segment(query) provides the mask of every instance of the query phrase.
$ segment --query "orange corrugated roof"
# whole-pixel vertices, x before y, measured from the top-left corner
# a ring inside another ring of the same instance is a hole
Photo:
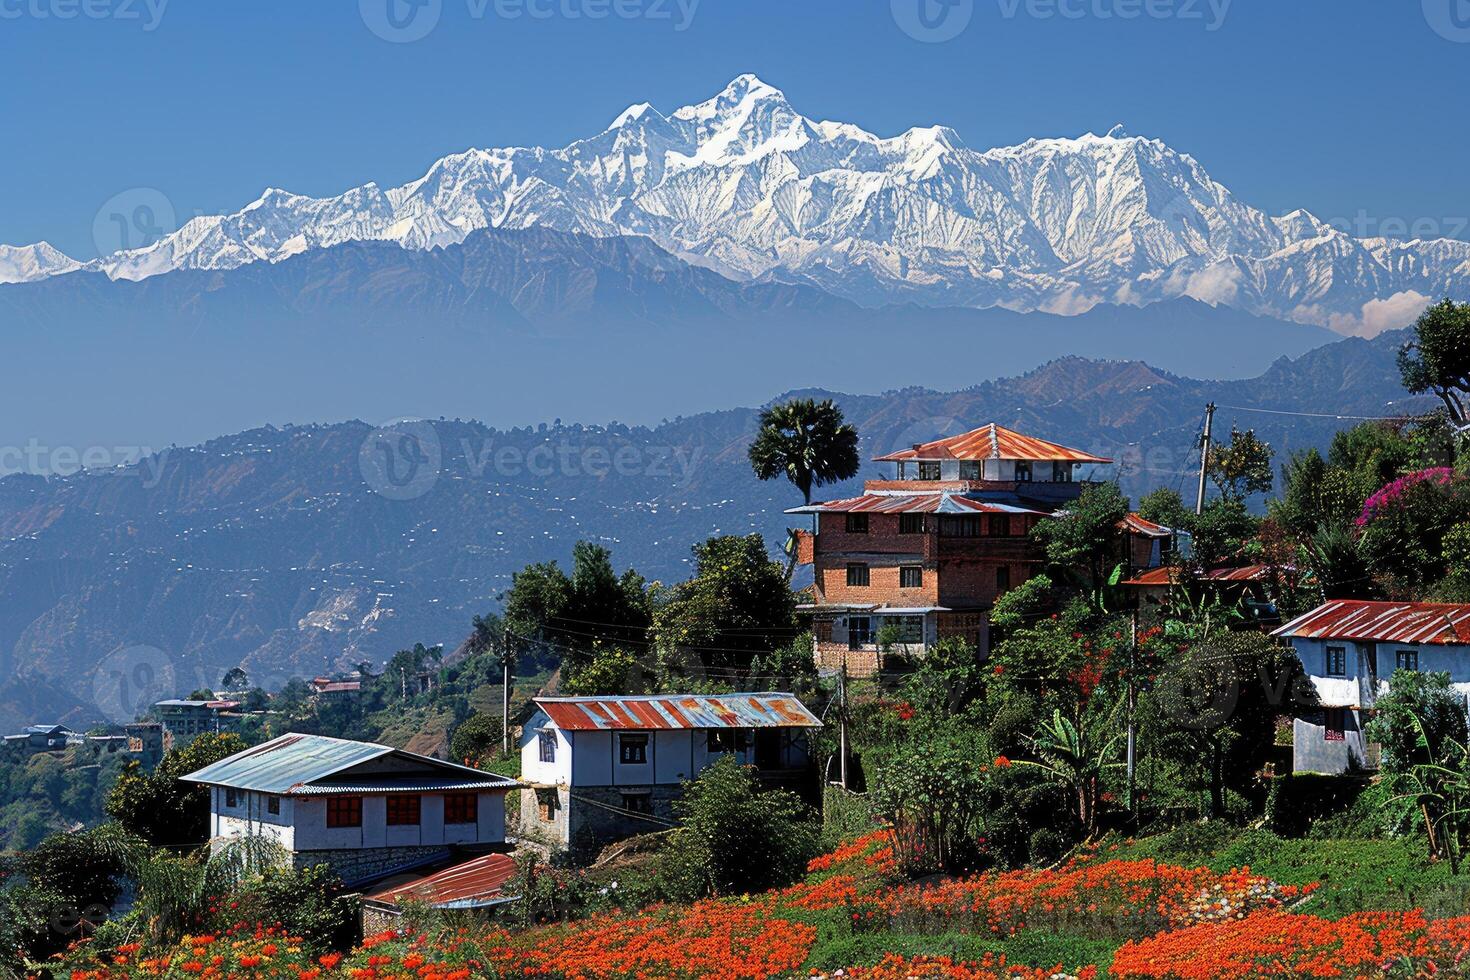
[[[1096,456],[1055,443],[1024,435],[991,422],[972,431],[875,458],[878,462],[916,460],[961,460],[970,461],[990,459],[1075,462],[1080,463],[1112,463],[1111,459]]]
[[[1202,577],[1211,581],[1229,582],[1259,581],[1269,579],[1271,572],[1271,567],[1262,563],[1238,568],[1220,568],[1207,571]],[[1124,585],[1147,587],[1168,586],[1178,580],[1179,570],[1178,566],[1161,566],[1146,570],[1123,582]]]
[[[562,730],[628,729],[633,730],[783,727],[821,727],[821,723],[795,696],[785,693],[764,692],[710,695],[656,695],[535,698],[534,702]]]
[[[1280,627],[1273,636],[1423,644],[1470,644],[1470,604],[1371,601],[1363,600],[1336,600],[1328,602]]]
[[[1047,512],[1009,504],[980,500],[957,494],[939,493],[877,493],[827,502],[820,502],[789,509],[785,513],[864,512],[886,514],[965,514],[972,513],[995,514],[1029,514],[1041,516],[1050,516]]]
[[[367,900],[392,905],[407,901],[420,901],[436,907],[453,907],[470,908],[504,899],[503,887],[515,874],[514,859],[507,854],[496,853],[475,858],[433,873],[406,884],[402,884],[367,896]]]

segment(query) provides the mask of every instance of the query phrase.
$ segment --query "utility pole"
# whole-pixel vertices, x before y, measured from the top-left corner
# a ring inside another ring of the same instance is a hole
[[[510,752],[510,742],[509,725],[512,672],[511,667],[512,652],[510,631],[507,626],[503,631],[502,652],[503,676],[502,705],[502,751],[504,755],[508,756]]]
[[[844,790],[848,790],[848,764],[847,699],[847,655],[844,651],[839,682],[840,686],[839,719],[840,726],[839,747],[840,758],[839,771],[840,784]]]
[[[1128,673],[1127,704],[1126,777],[1126,801],[1130,814],[1136,813],[1135,785],[1136,777],[1136,733],[1135,728],[1136,706],[1136,685],[1135,672],[1137,645],[1138,612],[1136,606],[1132,613]]]
[[[1199,474],[1196,507],[1195,511],[1196,515],[1202,514],[1204,503],[1206,483],[1206,474],[1211,443],[1213,418],[1216,408],[1215,403],[1207,403],[1201,450],[1201,458]]]

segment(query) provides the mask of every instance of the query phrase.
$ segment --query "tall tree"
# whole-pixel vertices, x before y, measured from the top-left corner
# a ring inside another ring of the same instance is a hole
[[[772,561],[761,535],[716,537],[693,547],[695,572],[692,578],[674,587],[655,615],[655,635],[662,654],[685,654],[680,659],[688,662],[693,654],[706,667],[720,667],[727,677],[731,669],[748,672],[752,657],[779,649],[796,635],[795,600],[781,565]]]
[[[811,502],[813,488],[851,478],[859,470],[858,435],[854,427],[845,423],[843,414],[832,400],[796,399],[769,407],[761,413],[757,434],[747,453],[755,473],[760,480],[769,480],[783,475],[802,492],[805,504]]]
[[[1076,502],[1055,518],[1041,521],[1032,533],[1044,546],[1048,562],[1065,575],[1080,575],[1093,607],[1102,608],[1105,588],[1115,568],[1126,561],[1120,524],[1129,514],[1129,503],[1114,482],[1086,486]]]
[[[208,838],[209,818],[209,793],[206,787],[181,781],[181,777],[188,775],[246,748],[246,743],[235,733],[206,734],[198,735],[191,743],[168,751],[153,772],[144,772],[135,762],[120,775],[106,802],[106,812],[128,831],[157,846],[176,847],[201,844]]]
[[[1431,392],[1441,400],[1455,425],[1462,426],[1470,422],[1470,367],[1470,304],[1456,303],[1447,298],[1423,311],[1414,325],[1414,337],[1403,345],[1398,354],[1398,362],[1404,387],[1413,393]]]
[[[1273,485],[1272,457],[1273,452],[1269,444],[1259,439],[1252,429],[1240,430],[1232,426],[1229,444],[1214,444],[1208,450],[1207,473],[1225,499],[1240,502],[1257,493],[1269,493]]]

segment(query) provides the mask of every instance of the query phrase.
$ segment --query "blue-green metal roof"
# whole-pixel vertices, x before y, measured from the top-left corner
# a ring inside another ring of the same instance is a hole
[[[384,745],[322,736],[292,733],[281,736],[218,761],[182,778],[186,781],[279,795],[296,795],[351,791],[338,788],[343,785],[371,785],[378,793],[421,787],[427,778],[465,788],[516,787],[514,780]],[[351,769],[388,755],[422,764],[422,768],[412,772],[348,775]],[[345,777],[320,786],[335,775]]]

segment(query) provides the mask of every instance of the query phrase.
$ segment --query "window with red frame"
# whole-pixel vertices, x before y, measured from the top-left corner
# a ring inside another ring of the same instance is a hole
[[[420,795],[387,796],[386,805],[386,823],[390,826],[416,826],[420,824],[421,799]]]
[[[454,793],[444,795],[444,823],[449,824],[470,824],[477,823],[477,808],[478,796],[473,793]]]
[[[1346,720],[1346,710],[1342,708],[1328,708],[1325,713],[1325,729],[1324,740],[1330,742],[1340,742],[1345,740]]]
[[[326,824],[328,828],[343,828],[360,827],[362,823],[362,798],[357,796],[340,796],[328,798]]]

